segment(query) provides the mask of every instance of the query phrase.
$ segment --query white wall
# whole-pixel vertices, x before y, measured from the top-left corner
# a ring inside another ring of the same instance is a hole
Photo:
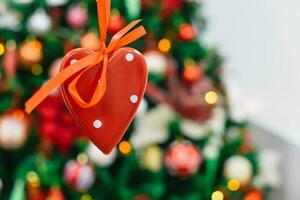
[[[204,10],[208,23],[208,32],[205,39],[216,44],[220,48],[221,52],[226,58],[226,70],[229,75],[239,78],[240,88],[243,92],[244,101],[247,106],[251,105],[252,112],[255,106],[255,111],[251,115],[251,120],[261,126],[268,128],[274,133],[282,137],[295,144],[300,145],[300,0],[204,0]]]

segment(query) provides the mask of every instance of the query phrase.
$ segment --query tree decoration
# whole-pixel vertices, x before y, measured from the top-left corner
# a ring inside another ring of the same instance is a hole
[[[0,14],[0,29],[9,30],[11,30],[16,31],[20,29],[20,17],[17,12],[8,11],[4,10],[2,14]]]
[[[32,66],[30,65],[36,64],[40,62],[43,56],[42,48],[42,44],[37,40],[29,40],[31,41],[27,41],[21,45],[19,52],[22,63],[27,66]]]
[[[197,172],[202,162],[202,157],[199,151],[199,149],[187,141],[181,141],[179,142],[174,142],[169,148],[166,153],[164,158],[164,162],[166,166],[170,171],[170,173],[181,177],[191,176]]]
[[[12,150],[17,149],[23,146],[27,138],[28,134],[28,129],[29,123],[27,118],[24,113],[20,110],[15,110],[1,116],[0,119],[0,146],[5,149]]]
[[[38,8],[29,18],[27,24],[27,30],[31,33],[35,34],[36,35],[43,35],[50,31],[51,27],[51,20],[50,18],[42,8]]]
[[[71,187],[79,191],[84,192],[89,190],[92,186],[95,180],[95,173],[93,168],[90,164],[84,163],[79,163],[78,161],[72,160],[65,165],[64,174],[64,178],[67,184]]]
[[[81,6],[77,5],[70,8],[67,13],[67,21],[69,25],[73,28],[77,29],[81,29],[85,27],[87,23],[88,19],[88,17],[87,10]]]
[[[77,138],[79,138],[81,134],[80,130],[69,113],[64,104],[63,100],[59,94],[54,94],[48,97],[37,109],[40,118],[39,131],[40,137],[44,140],[50,141],[54,145],[58,146],[61,152],[66,153]]]
[[[113,8],[112,13],[109,23],[108,27],[108,31],[113,34],[117,33],[120,30],[125,26],[125,20],[120,14],[118,10],[114,9]]]
[[[151,50],[153,51],[148,51],[144,52],[144,56],[147,64],[147,67],[149,71],[149,73],[159,74],[161,75],[165,73],[167,69],[168,62],[166,56],[161,53],[157,51]]]
[[[158,106],[137,119],[139,123],[137,123],[134,131],[130,139],[130,141],[134,147],[138,149],[141,148],[154,144],[161,144],[167,141],[169,137],[168,128],[169,123],[174,119],[176,114],[175,113],[169,106],[164,105],[160,105]]]
[[[149,170],[153,172],[157,172],[161,170],[163,161],[163,152],[161,148],[157,146],[153,145],[151,146],[149,146],[144,149],[143,150],[141,156],[140,162],[142,167]]]
[[[194,121],[186,119],[184,119],[181,121],[181,125],[180,127],[183,134],[184,135],[190,138],[190,139],[197,140],[205,138],[209,132],[209,126],[206,124],[204,124],[198,123]]]
[[[181,40],[188,41],[195,39],[197,35],[196,30],[193,25],[184,23],[185,24],[181,24],[179,28],[179,37]]]
[[[187,82],[185,83],[192,84],[197,83],[202,78],[203,74],[203,69],[196,65],[188,65],[190,66],[186,66],[183,71],[183,79]]]
[[[118,150],[114,149],[108,154],[107,155],[101,152],[93,143],[89,143],[89,144],[86,150],[86,154],[88,155],[90,161],[92,161],[96,166],[103,167],[108,167],[113,164],[117,156],[117,151]]]
[[[94,51],[99,50],[101,47],[100,41],[96,34],[92,33],[86,33],[81,39],[80,43],[81,47],[89,50]]]
[[[162,15],[167,17],[172,13],[180,9],[180,7],[182,4],[183,0],[163,0],[162,3],[162,11],[161,13]]]
[[[262,192],[259,190],[255,189],[247,193],[244,199],[245,200],[262,200],[264,199],[263,196]]]
[[[235,179],[239,181],[241,185],[243,185],[247,184],[251,180],[253,172],[253,168],[252,165],[248,159],[242,156],[233,156],[226,160],[224,167],[224,175],[228,180]]]
[[[47,195],[46,200],[65,200],[65,198],[60,188],[58,187],[54,187],[50,189]]]
[[[106,47],[107,31],[110,14],[110,0],[104,0],[102,1],[97,1],[98,19],[100,27],[101,45],[102,50],[95,52],[84,49],[77,49],[73,50],[66,55],[63,60],[60,73],[54,77],[32,97],[25,104],[25,110],[29,113],[43,101],[57,86],[61,86],[62,95],[65,102],[72,115],[81,128],[96,145],[105,153],[109,153],[121,139],[133,118],[138,108],[146,88],[147,74],[146,64],[143,56],[137,50],[130,48],[120,48],[147,34],[142,25],[131,31],[132,28],[138,24],[141,20],[137,20],[128,25],[114,36]],[[101,69],[92,66],[97,66],[101,63],[103,65]],[[83,84],[76,84],[79,80]],[[93,88],[93,90],[88,90],[85,88]],[[126,81],[126,87],[123,86]]]

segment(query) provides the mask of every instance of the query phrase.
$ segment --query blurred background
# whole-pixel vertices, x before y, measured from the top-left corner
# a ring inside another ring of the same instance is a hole
[[[294,199],[300,196],[297,190],[300,179],[297,169],[300,140],[297,134],[299,126],[297,117],[300,111],[296,104],[299,100],[297,81],[300,71],[296,68],[299,28],[295,25],[299,14],[296,0],[279,1],[263,0],[246,1],[230,0],[226,1],[208,0],[112,0],[111,17],[107,32],[110,38],[134,19],[143,19],[142,24],[148,32],[146,36],[129,45],[143,53],[147,64],[149,75],[145,97],[141,101],[137,114],[123,138],[110,154],[105,155],[86,137],[87,130],[80,129],[71,116],[58,89],[54,90],[30,116],[23,111],[24,104],[49,78],[53,78],[59,71],[64,55],[79,47],[94,51],[100,50],[100,44],[95,0],[7,0],[0,3],[0,199],[18,200],[111,199],[123,199],[146,200],[152,199],[253,200],[269,199],[273,200]],[[72,63],[72,58],[64,58],[67,63]],[[97,74],[89,78],[86,74],[85,79],[97,78]],[[119,117],[112,115],[117,122]]]

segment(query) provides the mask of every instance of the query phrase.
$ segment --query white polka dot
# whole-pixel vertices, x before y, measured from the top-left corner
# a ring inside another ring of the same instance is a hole
[[[93,126],[98,129],[99,128],[102,126],[102,122],[100,120],[96,120],[93,122]]]
[[[130,62],[133,61],[134,57],[135,56],[131,53],[127,53],[126,56],[126,60]]]
[[[138,99],[139,98],[135,95],[133,95],[130,97],[130,101],[133,103],[137,103]]]
[[[72,59],[70,62],[70,64],[75,64],[77,61],[77,59]]]

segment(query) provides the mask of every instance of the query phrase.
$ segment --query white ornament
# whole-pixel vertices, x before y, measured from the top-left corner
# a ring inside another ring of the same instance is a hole
[[[117,156],[117,151],[115,148],[107,155],[103,153],[92,143],[90,143],[87,148],[86,150],[86,154],[87,154],[89,158],[95,165],[103,167],[107,167],[111,165],[115,160]]]
[[[10,11],[6,11],[8,12],[0,13],[0,29],[6,29],[16,31],[20,29],[20,19],[19,19],[17,14]]]
[[[51,28],[51,19],[46,13],[43,9],[37,9],[33,14],[33,15],[29,17],[27,24],[27,27],[28,31],[34,34],[39,35],[43,35],[48,32]]]
[[[102,124],[103,123],[99,120],[95,120],[93,123],[94,128],[98,128],[96,129],[101,128]]]
[[[167,62],[166,56],[161,53],[157,51],[149,51],[144,53],[144,57],[146,61],[148,70],[151,73],[163,74],[166,70],[167,66],[168,63]]]
[[[47,5],[54,7],[65,5],[68,1],[69,0],[46,0]]]
[[[190,138],[190,139],[197,140],[201,139],[207,136],[208,132],[209,134],[208,127],[207,128],[206,124],[200,124],[194,121],[186,119],[183,119],[180,127],[183,134],[184,135]]]
[[[258,162],[259,166],[257,175],[254,179],[253,184],[257,187],[261,188],[265,187],[269,187],[276,188],[280,187],[282,180],[280,170],[280,166],[281,160],[280,155],[276,152],[272,150],[264,150],[258,154]]]
[[[159,144],[164,142],[168,139],[169,135],[168,128],[168,124],[174,119],[176,115],[175,113],[169,106],[165,105],[158,105],[157,107],[151,110],[147,113],[141,117],[137,118],[137,121],[135,129],[130,139],[130,143],[136,148],[139,148],[147,146],[153,144]]]
[[[142,166],[143,167],[153,172],[157,172],[162,168],[163,152],[161,148],[157,146],[148,146],[150,147],[146,147],[142,152],[140,161]]]
[[[237,179],[243,185],[249,183],[250,179],[251,180],[253,172],[253,167],[250,161],[246,158],[242,156],[233,156],[226,160],[224,167],[224,174],[225,178],[229,180],[232,179]]]
[[[5,149],[10,149],[8,150],[16,149],[22,146],[24,143],[27,137],[27,128],[26,123],[22,120],[16,119],[15,117],[11,116],[3,116],[0,120],[0,146],[4,148]]]

